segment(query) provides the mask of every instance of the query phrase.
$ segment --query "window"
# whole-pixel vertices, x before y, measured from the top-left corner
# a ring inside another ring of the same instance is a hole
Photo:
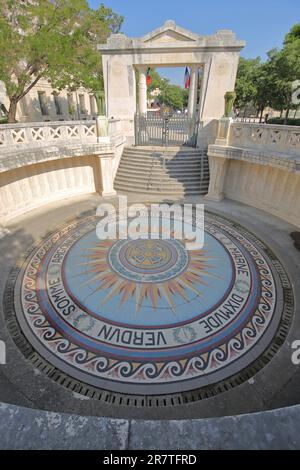
[[[87,114],[86,108],[85,105],[85,99],[84,94],[80,94],[79,97],[80,113],[83,114]]]
[[[93,115],[97,114],[96,112],[96,108],[95,97],[92,95],[89,96],[90,100],[90,114]]]
[[[53,93],[55,106],[57,116],[58,115],[62,115],[62,110],[61,105],[60,98],[58,93],[55,92]]]
[[[38,98],[41,111],[41,113],[44,117],[45,116],[49,115],[48,103],[47,102],[46,93],[43,91],[39,91],[38,94]]]

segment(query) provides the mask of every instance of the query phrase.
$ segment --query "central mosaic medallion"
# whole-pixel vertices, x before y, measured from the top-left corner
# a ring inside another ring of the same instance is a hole
[[[44,358],[59,369],[76,379],[103,389],[134,394],[154,394],[171,393],[198,388],[223,380],[244,369],[262,354],[274,337],[284,308],[280,264],[268,257],[266,247],[251,234],[220,216],[208,215],[205,220],[205,233],[204,248],[187,252],[184,241],[172,239],[99,240],[96,235],[97,218],[90,217],[73,222],[50,236],[34,248],[20,269],[15,287],[15,311],[21,328],[29,341]]]
[[[140,240],[128,241],[122,240],[114,244],[111,248],[108,258],[110,267],[120,275],[129,280],[140,282],[147,282],[151,283],[165,281],[177,276],[187,267],[189,258],[187,252],[179,241],[173,240],[166,241],[160,240],[152,240]]]

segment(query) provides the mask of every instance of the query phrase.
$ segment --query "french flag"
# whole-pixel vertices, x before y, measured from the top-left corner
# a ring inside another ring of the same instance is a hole
[[[186,67],[185,72],[184,81],[185,89],[189,89],[190,87],[190,80],[191,82],[190,73],[188,67]]]
[[[148,67],[146,79],[146,82],[147,86],[150,86],[152,82],[151,72],[151,68],[149,67]]]

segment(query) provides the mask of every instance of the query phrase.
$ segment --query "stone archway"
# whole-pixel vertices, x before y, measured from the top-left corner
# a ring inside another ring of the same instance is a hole
[[[220,30],[210,36],[202,36],[189,31],[176,25],[174,21],[168,20],[163,26],[140,38],[130,38],[122,34],[115,34],[110,36],[106,44],[97,45],[102,55],[106,101],[106,114],[108,118],[117,118],[122,120],[124,130],[127,136],[132,136],[134,132],[134,116],[137,110],[136,103],[136,80],[135,69],[138,70],[139,76],[138,82],[139,92],[139,111],[144,114],[147,110],[146,103],[147,98],[146,77],[147,67],[153,65],[162,67],[169,66],[189,66],[191,70],[191,82],[189,102],[189,114],[195,114],[195,86],[197,69],[203,66],[203,86],[197,118],[205,124],[212,120],[221,118],[224,113],[224,96],[226,92],[234,89],[240,51],[245,46],[245,42],[236,39],[236,35],[230,30]]]

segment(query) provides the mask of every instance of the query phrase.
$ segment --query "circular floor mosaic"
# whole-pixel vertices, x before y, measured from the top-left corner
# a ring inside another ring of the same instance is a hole
[[[203,249],[187,251],[184,241],[174,239],[102,240],[97,237],[95,228],[99,220],[92,216],[72,222],[35,245],[19,270],[14,289],[14,306],[19,325],[28,340],[39,354],[56,367],[73,378],[102,389],[131,394],[157,394],[181,392],[207,386],[230,377],[253,363],[269,346],[278,328],[284,308],[282,284],[287,281],[281,265],[274,256],[269,257],[267,248],[249,232],[221,217],[209,213],[205,220],[205,236]]]

